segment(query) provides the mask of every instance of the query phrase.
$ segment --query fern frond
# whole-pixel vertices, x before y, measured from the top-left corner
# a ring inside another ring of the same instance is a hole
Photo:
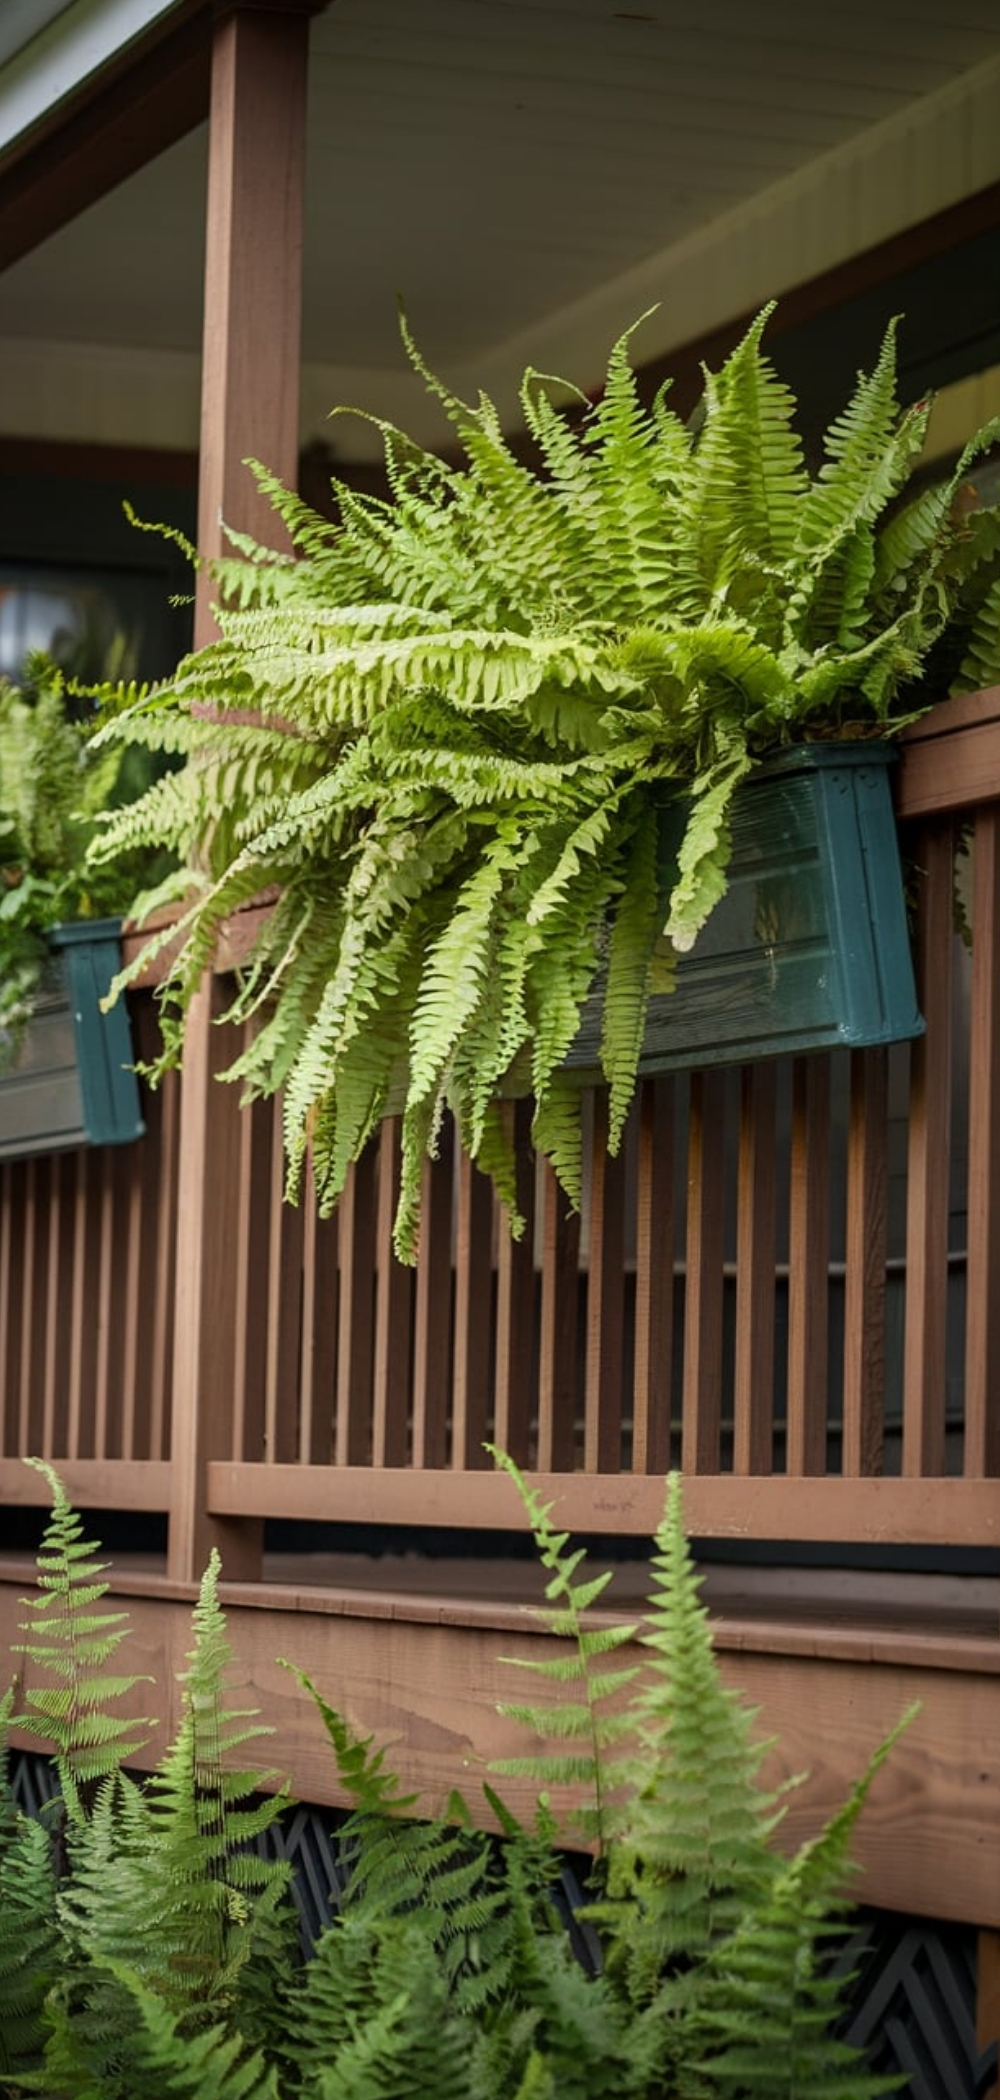
[[[622,1743],[630,1728],[617,1710],[607,1711],[607,1701],[617,1701],[638,1673],[633,1666],[608,1671],[597,1666],[598,1660],[635,1637],[635,1627],[596,1628],[586,1625],[586,1615],[605,1592],[611,1572],[582,1580],[578,1574],[586,1560],[582,1549],[569,1550],[569,1535],[557,1531],[551,1520],[552,1505],[544,1502],[509,1456],[489,1448],[497,1464],[510,1475],[520,1496],[543,1568],[547,1571],[546,1607],[540,1615],[549,1631],[573,1645],[568,1657],[520,1657],[516,1666],[528,1669],[549,1683],[573,1682],[579,1686],[581,1698],[561,1701],[559,1706],[504,1703],[499,1710],[516,1718],[544,1740],[555,1734],[580,1748],[535,1760],[513,1759],[496,1764],[497,1773],[523,1774],[529,1763],[539,1784],[585,1788],[591,1798],[572,1812],[573,1818],[603,1853],[610,1842],[613,1824],[610,1800],[622,1774]]]
[[[881,1744],[844,1805],[818,1838],[806,1844],[789,1864],[782,1864],[765,1896],[712,1957],[691,2036],[719,2095],[773,2100],[775,2063],[780,2063],[787,2091],[825,2100],[868,2100],[899,2088],[899,2079],[867,2076],[859,2066],[857,2051],[835,2036],[844,1985],[831,1972],[822,1955],[842,1911],[850,1839],[873,1780],[912,1714],[911,1710]]]
[[[609,1932],[612,1959],[622,1963],[627,1990],[636,2003],[649,2002],[668,1963],[699,1961],[730,1934],[768,1886],[775,1870],[768,1840],[775,1821],[774,1802],[759,1789],[758,1773],[765,1746],[751,1741],[752,1714],[721,1684],[706,1611],[698,1598],[699,1583],[684,1534],[679,1480],[671,1475],[664,1518],[656,1537],[648,1629],[641,1638],[656,1661],[633,1704],[639,1740],[631,1794],[608,1871],[608,1903],[594,1910]]]
[[[52,1508],[36,1561],[37,1593],[21,1600],[29,1616],[21,1622],[26,1675],[23,1709],[13,1723],[52,1748],[65,1810],[75,1823],[84,1820],[83,1791],[118,1769],[119,1762],[135,1754],[145,1745],[150,1722],[122,1717],[112,1709],[146,1680],[135,1674],[112,1676],[106,1666],[130,1632],[128,1613],[94,1609],[108,1592],[104,1564],[94,1558],[98,1549],[85,1539],[81,1520],[70,1504],[58,1475],[45,1461],[29,1459],[28,1463],[46,1479],[52,1498]]]

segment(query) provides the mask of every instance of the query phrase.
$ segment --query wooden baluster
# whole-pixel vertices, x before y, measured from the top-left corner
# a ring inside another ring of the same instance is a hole
[[[415,1292],[413,1464],[418,1467],[440,1467],[446,1464],[451,1375],[453,1162],[453,1129],[449,1119],[442,1130],[438,1160],[424,1164],[420,1236]]]
[[[20,1288],[20,1265],[23,1242],[20,1227],[20,1179],[19,1162],[5,1162],[0,1165],[0,1457],[14,1456],[17,1451],[17,1420],[16,1401],[19,1385]]]
[[[39,1437],[34,1412],[34,1392],[40,1357],[40,1341],[44,1333],[45,1306],[44,1291],[44,1246],[43,1223],[47,1186],[47,1160],[30,1157],[26,1163],[24,1217],[24,1254],[21,1278],[21,1348],[17,1450],[20,1455],[37,1455]]]
[[[772,1062],[744,1068],[741,1081],[737,1215],[737,1261],[733,1470],[741,1475],[769,1474],[773,1468],[776,1186],[775,1157],[776,1070]]]
[[[484,1447],[489,1425],[492,1330],[492,1283],[493,1205],[490,1185],[463,1150],[458,1159],[454,1311],[452,1465],[461,1470],[483,1469],[489,1462]]]
[[[329,1464],[333,1456],[339,1311],[339,1220],[336,1214],[326,1219],[319,1217],[313,1180],[310,1172],[303,1201],[301,1394],[297,1457],[300,1464]]]
[[[682,1416],[682,1469],[687,1476],[719,1472],[722,1386],[724,1251],[724,1163],[725,1082],[722,1073],[710,1069],[692,1074],[689,1140],[684,1365]]]
[[[541,1471],[570,1471],[574,1468],[578,1387],[578,1336],[580,1293],[580,1218],[571,1208],[547,1159],[541,1163],[541,1271],[539,1357],[539,1411],[537,1464]]]
[[[636,1473],[664,1473],[670,1465],[674,1268],[673,1130],[674,1090],[671,1078],[644,1080],[640,1093],[637,1170],[635,1334],[632,1466]]]
[[[1000,808],[995,804],[977,811],[973,850],[973,918],[968,1163],[968,1247],[965,1386],[964,1472],[971,1477],[989,1477],[1000,1471]]]
[[[591,1163],[584,1418],[584,1460],[586,1471],[615,1474],[621,1469],[624,1303],[624,1175],[622,1157],[612,1159],[608,1152],[608,1092],[602,1087],[594,1095],[594,1121]]]
[[[375,1159],[372,1145],[351,1165],[339,1207],[338,1236],[340,1275],[337,1356],[335,1458],[338,1466],[371,1463],[375,1266]]]
[[[155,1139],[154,1264],[147,1338],[150,1402],[149,1455],[157,1460],[168,1456],[170,1447],[170,1405],[176,1252],[174,1227],[178,1202],[177,1168],[180,1100],[180,1081],[176,1072],[167,1073],[146,1108],[148,1126]]]
[[[101,1242],[101,1183],[99,1154],[82,1149],[76,1153],[73,1274],[70,1321],[71,1351],[67,1456],[88,1458],[97,1454],[96,1434],[98,1383],[98,1325],[95,1315],[100,1289]],[[170,1221],[172,1235],[176,1230],[176,1211]]]
[[[376,1240],[376,1299],[374,1348],[373,1465],[383,1468],[405,1466],[409,1453],[410,1429],[409,1417],[413,1384],[413,1271],[397,1259],[393,1250],[392,1232],[400,1185],[400,1117],[384,1120],[379,1141]]]
[[[304,1229],[302,1203],[293,1207],[284,1202],[285,1164],[280,1106],[275,1103],[271,1120],[270,1170],[265,1199],[270,1223],[262,1296],[266,1307],[265,1344],[265,1401],[266,1449],[269,1462],[293,1464],[298,1456],[302,1329],[302,1256]],[[312,1200],[307,1184],[304,1199]]]
[[[952,880],[953,858],[950,826],[941,825],[922,832],[917,846],[920,874],[920,924],[918,954],[918,995],[928,1028],[912,1048],[908,1164],[903,1444],[902,1472],[909,1477],[937,1476],[944,1471],[951,1093],[952,1076],[951,1015],[953,914]]]
[[[881,1471],[885,1409],[885,1297],[886,1293],[888,1068],[885,1048],[870,1048],[852,1054],[847,1164],[844,1330],[844,1370],[842,1472],[853,1478]]]
[[[536,1172],[531,1143],[532,1104],[527,1099],[510,1105],[515,1147],[517,1202],[525,1226],[520,1241],[512,1239],[505,1216],[499,1217],[494,1443],[524,1467],[531,1462],[530,1444],[536,1336],[535,1206]]]
[[[257,1101],[243,1109],[238,1132],[239,1156],[239,1197],[234,1227],[235,1296],[233,1382],[233,1456],[249,1462],[274,1461],[278,1453],[269,1440],[273,1432],[273,1392],[269,1372],[269,1348],[272,1234],[278,1230],[281,1194],[280,1113],[272,1101]],[[276,1127],[277,1131],[279,1186],[274,1187]]]
[[[830,1061],[826,1055],[797,1059],[794,1064],[790,1166],[788,1393],[787,1412],[786,1471],[793,1476],[823,1475],[827,1469],[827,1434],[830,1206],[829,1202]]]

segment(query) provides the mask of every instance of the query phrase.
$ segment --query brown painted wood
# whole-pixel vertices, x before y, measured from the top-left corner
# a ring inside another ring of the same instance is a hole
[[[100,1153],[82,1149],[78,1156],[77,1232],[74,1271],[74,1338],[73,1389],[71,1393],[71,1416],[76,1432],[69,1449],[81,1458],[92,1458],[99,1454],[97,1422],[100,1377],[98,1323],[93,1314],[101,1293],[103,1195]]]
[[[19,1231],[17,1214],[20,1177],[20,1162],[5,1162],[0,1168],[0,1455],[14,1454],[18,1448],[18,1424],[16,1402],[19,1383],[18,1364],[20,1341],[20,1308],[21,1296],[19,1270],[23,1242]]]
[[[148,1413],[144,1446],[136,1454],[160,1459],[168,1454],[177,1198],[177,1145],[179,1125],[179,1077],[175,1071],[166,1075],[155,1091],[145,1087],[142,1101],[147,1133],[139,1151],[144,1190],[145,1239],[142,1290],[142,1342]],[[152,1061],[159,1052],[160,1039],[154,1000],[147,994],[136,994],[129,1001],[136,1053],[140,1062]]]
[[[178,1221],[173,1358],[170,1522],[168,1572],[178,1580],[197,1579],[214,1544],[219,1546],[232,1573],[259,1573],[262,1537],[260,1525],[234,1520],[221,1523],[207,1509],[205,1469],[209,1461],[232,1453],[234,1428],[233,1341],[236,1308],[242,1118],[236,1089],[219,1084],[214,1075],[234,1052],[215,1025],[226,1001],[218,979],[207,979],[192,1003],[185,1036],[178,1165]]]
[[[716,1473],[719,1469],[722,1395],[725,1086],[723,1073],[710,1069],[692,1074],[689,1131],[682,1435],[682,1469],[686,1476]]]
[[[373,1379],[373,1463],[377,1466],[404,1466],[409,1453],[413,1355],[413,1270],[396,1260],[391,1233],[399,1196],[401,1118],[392,1116],[383,1122],[379,1139],[376,1229],[376,1288]]]
[[[790,1476],[824,1475],[827,1463],[829,1249],[830,1231],[829,1145],[830,1141],[830,1062],[826,1054],[794,1061],[790,1166],[788,1399],[787,1403],[786,1470]]]
[[[451,1462],[457,1468],[478,1469],[489,1463],[484,1447],[489,1427],[493,1329],[493,1205],[490,1184],[463,1150],[457,1166],[453,1366],[453,1414]]]
[[[248,456],[263,460],[293,486],[297,464],[308,16],[289,9],[281,14],[242,9],[222,16],[213,34],[202,383],[198,540],[200,554],[211,559],[224,551],[222,520],[271,544],[278,529],[272,511],[242,463]],[[210,578],[200,575],[196,601],[195,639],[198,644],[213,634]]]
[[[622,1157],[612,1158],[608,1151],[608,1094],[604,1087],[593,1094],[593,1132],[591,1150],[584,1403],[584,1466],[590,1472],[613,1474],[621,1468],[624,1323],[624,1171]]]
[[[275,1107],[269,1102],[257,1102],[243,1110],[238,1130],[239,1160],[239,1198],[234,1226],[233,1407],[232,1453],[254,1461],[277,1455],[268,1449],[268,1353],[270,1249],[272,1232],[280,1225],[272,1204]]]
[[[984,2052],[1000,2038],[1000,1930],[982,1929],[977,1937],[977,1972],[976,2035],[980,2051]],[[1000,2074],[982,2094],[981,2100],[997,2100],[1000,2095]]]
[[[536,1164],[531,1144],[532,1103],[527,1098],[507,1105],[515,1148],[517,1204],[524,1226],[520,1240],[513,1240],[502,1211],[498,1220],[494,1427],[494,1442],[522,1465],[530,1464],[534,1455],[531,1446],[537,1379],[535,1234]]]
[[[899,743],[900,760],[893,786],[897,811],[901,818],[919,818],[970,807],[1000,798],[1000,686],[941,703],[903,733]]]
[[[266,508],[239,462],[254,453],[289,481],[296,471],[308,19],[286,8],[284,16],[236,12],[217,21],[213,29],[199,483],[199,547],[208,558],[222,551],[222,518],[242,529],[266,530]],[[170,1572],[185,1578],[201,1567],[217,1534],[204,1502],[204,1464],[233,1446],[232,1340],[235,1293],[234,1191],[238,1189],[239,1135],[233,1089],[216,1087],[210,1041],[218,991],[207,984],[196,998],[186,1028],[179,1162],[179,1220],[172,1433],[175,1486],[170,1529]],[[260,1527],[237,1527],[227,1553],[248,1573],[259,1567]],[[195,641],[203,642],[213,631],[208,580],[200,576]]]
[[[947,823],[923,830],[918,841],[920,916],[917,968],[918,999],[926,1021],[926,1034],[914,1043],[911,1056],[904,1363],[903,1471],[910,1476],[936,1475],[944,1470],[948,1232],[952,1056],[951,1052],[952,920],[952,837]]]
[[[724,1677],[758,1713],[754,1725],[760,1739],[774,1742],[760,1779],[769,1788],[794,1774],[812,1774],[791,1792],[779,1839],[789,1849],[814,1833],[839,1805],[876,1744],[910,1704],[919,1701],[921,1712],[877,1779],[851,1845],[864,1873],[858,1886],[866,1901],[938,1918],[950,1916],[995,1932],[1000,1922],[994,1834],[1000,1825],[1000,1781],[994,1749],[1000,1727],[1000,1676],[994,1644],[953,1638],[936,1664],[931,1642],[889,1632],[851,1636],[836,1629],[731,1618],[712,1623]],[[496,1711],[522,1677],[500,1658],[513,1653],[553,1659],[561,1650],[525,1609],[431,1597],[240,1585],[223,1585],[229,1632],[250,1697],[277,1730],[266,1745],[267,1762],[290,1776],[297,1797],[316,1802],[340,1801],[334,1764],[320,1718],[293,1676],[275,1660],[287,1654],[348,1712],[356,1728],[388,1746],[388,1760],[429,1811],[441,1811],[457,1781],[477,1818],[487,1813],[479,1783],[496,1757],[523,1755],[529,1746],[518,1723]],[[164,1710],[167,1729],[179,1719],[177,1677],[189,1646],[193,1587],[119,1575],[114,1594],[126,1603],[133,1626],[129,1655],[158,1682],[158,1695],[141,1686],[143,1710]],[[0,1646],[5,1647],[20,1616],[25,1570],[5,1567],[0,1589]],[[533,1797],[525,1781],[503,1780],[503,1790],[515,1813],[530,1817]]]
[[[541,1164],[541,1265],[539,1331],[538,1466],[543,1469],[572,1470],[574,1464],[578,1397],[578,1340],[580,1297],[580,1218],[570,1207],[547,1160]]]
[[[973,937],[970,1028],[964,1471],[973,1476],[1000,1473],[1000,810],[993,807],[977,811],[973,850]]]
[[[371,1444],[375,1253],[375,1149],[370,1146],[350,1168],[340,1206],[338,1244],[340,1270],[336,1394],[335,1455],[338,1467],[369,1461]]]
[[[674,1262],[673,1128],[674,1086],[670,1077],[658,1077],[641,1082],[636,1175],[636,1283],[632,1469],[661,1475],[669,1468],[671,1435]]]
[[[413,1467],[438,1467],[447,1463],[448,1408],[451,1379],[452,1300],[452,1241],[454,1134],[450,1119],[446,1119],[441,1135],[438,1159],[424,1164],[420,1235],[415,1284],[413,1419]]]
[[[37,1454],[38,1436],[34,1421],[34,1382],[38,1359],[40,1332],[44,1333],[44,1268],[45,1246],[42,1225],[44,1206],[44,1180],[48,1162],[30,1157],[26,1163],[24,1221],[24,1258],[22,1274],[22,1351],[20,1367],[18,1432],[16,1449],[22,1454]]]
[[[844,1359],[842,1471],[849,1476],[872,1474],[881,1469],[885,1397],[885,1305],[887,1238],[887,1054],[884,1047],[858,1051],[852,1054],[848,1139],[844,1325]]]
[[[1000,1546],[1000,1502],[994,1483],[957,1479],[925,1480],[872,1477],[848,1483],[834,1476],[806,1481],[783,1476],[741,1477],[729,1474],[685,1478],[685,1519],[690,1533],[700,1537],[932,1544],[955,1543]],[[447,1467],[390,1469],[241,1466],[219,1461],[209,1466],[209,1506],[220,1515],[238,1512],[321,1521],[328,1517],[387,1525],[420,1523],[476,1529],[524,1528],[518,1500],[507,1477],[490,1471],[467,1477]],[[651,1537],[663,1513],[663,1483],[656,1477],[619,1473],[606,1476],[533,1470],[530,1476],[545,1499],[553,1501],[559,1521],[575,1531]]]
[[[773,1468],[774,1352],[776,1265],[776,1072],[773,1063],[747,1067],[741,1075],[741,1091],[737,1209],[737,1257],[733,1469],[739,1474],[768,1474]]]
[[[271,1226],[266,1283],[266,1388],[265,1403],[266,1443],[269,1456],[277,1462],[294,1462],[299,1454],[299,1420],[302,1326],[303,1209],[284,1203],[285,1164],[280,1106],[276,1105],[271,1125],[270,1173],[266,1201]]]
[[[319,1218],[315,1188],[311,1172],[307,1176],[303,1199],[302,1349],[298,1446],[299,1463],[328,1463],[333,1454],[339,1300],[339,1220],[335,1217]]]
[[[72,1505],[78,1507],[155,1513],[168,1511],[170,1500],[170,1464],[165,1460],[78,1459],[58,1450],[52,1455]],[[51,1498],[43,1478],[12,1456],[0,1459],[0,1503],[14,1507],[47,1506]]]
[[[75,1155],[71,1152],[57,1156],[53,1164],[52,1204],[49,1225],[49,1303],[46,1326],[45,1402],[44,1448],[50,1452],[62,1452],[66,1447],[68,1428],[70,1325],[67,1315],[75,1240]],[[141,1409],[142,1398],[133,1370],[133,1401],[130,1416]]]

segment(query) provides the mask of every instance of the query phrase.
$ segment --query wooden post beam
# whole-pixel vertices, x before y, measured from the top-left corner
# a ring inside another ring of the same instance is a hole
[[[198,526],[199,552],[209,561],[224,550],[223,522],[265,540],[281,529],[242,461],[255,456],[294,486],[297,468],[308,29],[313,6],[306,0],[301,5],[236,7],[218,22],[213,48],[208,186]],[[194,638],[198,647],[213,636],[210,581],[202,574],[198,587]]]
[[[223,549],[223,521],[263,537],[272,529],[271,515],[241,461],[254,453],[293,485],[296,475],[308,30],[313,5],[289,1],[268,7],[238,5],[220,16],[213,34],[199,492],[199,548],[209,560]],[[259,1574],[263,1525],[255,1519],[221,1521],[207,1512],[207,1465],[230,1453],[238,1415],[233,1388],[240,1196],[238,1106],[232,1089],[218,1085],[218,982],[207,980],[188,1016],[182,1078],[169,1574],[178,1580],[196,1579],[212,1545],[218,1543],[229,1578]],[[199,647],[214,635],[209,581],[200,576],[194,636]]]

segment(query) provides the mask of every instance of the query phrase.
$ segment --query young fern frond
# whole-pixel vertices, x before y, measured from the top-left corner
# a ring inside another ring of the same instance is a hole
[[[22,1622],[24,1683],[21,1709],[13,1723],[52,1748],[65,1813],[74,1824],[85,1820],[84,1795],[144,1747],[150,1722],[125,1717],[114,1709],[146,1680],[135,1674],[111,1675],[106,1668],[131,1630],[127,1613],[99,1608],[109,1589],[95,1546],[86,1540],[81,1519],[71,1506],[57,1473],[43,1460],[26,1460],[48,1482],[53,1506],[37,1558],[36,1594],[21,1600],[28,1615]]]
[[[621,1711],[621,1696],[638,1675],[636,1666],[612,1663],[617,1651],[636,1637],[633,1625],[589,1626],[586,1617],[612,1580],[610,1572],[578,1580],[585,1558],[583,1549],[569,1550],[568,1534],[558,1532],[551,1521],[551,1505],[544,1503],[508,1455],[493,1451],[494,1459],[512,1478],[521,1497],[543,1568],[547,1571],[546,1606],[541,1615],[549,1631],[568,1642],[565,1655],[550,1657],[506,1657],[505,1662],[531,1672],[550,1686],[571,1687],[575,1696],[560,1696],[554,1704],[504,1702],[500,1710],[546,1739],[556,1737],[570,1747],[534,1758],[509,1759],[495,1765],[494,1770],[514,1776],[529,1773],[542,1786],[572,1787],[584,1791],[584,1803],[570,1811],[573,1820],[603,1855],[615,1831],[616,1795],[625,1765],[632,1719]]]
[[[900,2090],[898,2079],[868,2076],[859,2066],[856,2051],[836,2035],[841,1987],[828,1962],[831,1935],[842,1929],[851,1836],[873,1781],[915,1710],[911,1710],[877,1749],[860,1781],[818,1838],[806,1843],[790,1862],[780,1862],[768,1888],[727,1938],[713,1949],[692,2030],[692,2040],[722,2100],[775,2100],[775,2066],[781,2064],[782,2090],[823,2100],[876,2100],[876,2096]]]
[[[759,1788],[759,1769],[766,1746],[752,1740],[753,1714],[721,1683],[708,1620],[684,1532],[679,1479],[669,1477],[665,1515],[656,1536],[647,1624],[641,1638],[654,1661],[633,1700],[632,1715],[639,1743],[633,1771],[634,1788],[621,1824],[607,1879],[607,1901],[594,1912],[607,1926],[610,1960],[621,1962],[628,1995],[638,2004],[649,2003],[668,1968],[703,1960],[730,1935],[765,1893],[776,1870],[768,1839],[777,1819],[773,1800]]]
[[[178,1735],[149,1782],[144,1802],[150,1825],[148,1946],[157,1958],[157,1985],[175,2005],[227,2003],[241,1987],[244,1969],[253,1961],[258,1933],[279,1913],[287,1911],[288,1862],[264,1860],[253,1848],[255,1839],[272,1825],[289,1800],[286,1788],[255,1801],[271,1775],[233,1763],[236,1755],[271,1732],[258,1721],[256,1709],[233,1705],[229,1684],[234,1662],[218,1597],[219,1559],[213,1549],[193,1616],[194,1644],[182,1683],[182,1717]]]

